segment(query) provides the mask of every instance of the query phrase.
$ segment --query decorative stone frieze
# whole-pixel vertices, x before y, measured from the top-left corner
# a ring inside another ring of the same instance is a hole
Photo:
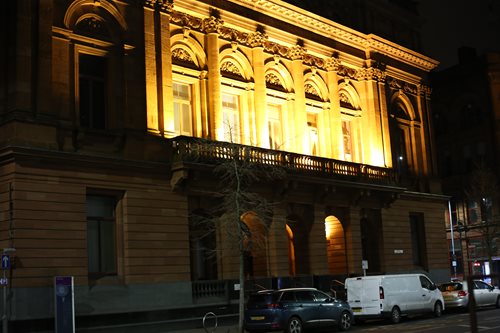
[[[306,95],[310,95],[318,97],[321,97],[319,93],[315,87],[313,85],[309,84],[305,84],[304,88]]]
[[[171,13],[173,10],[174,5],[172,0],[144,0],[144,6],[148,8],[157,9],[163,12]]]
[[[331,57],[331,58],[326,59],[325,64],[325,69],[329,71],[338,71],[341,65],[341,63],[339,59],[335,57]]]
[[[234,76],[243,77],[242,73],[241,72],[232,62],[228,61],[226,61],[220,66],[221,73],[225,73],[231,75],[229,76]]]

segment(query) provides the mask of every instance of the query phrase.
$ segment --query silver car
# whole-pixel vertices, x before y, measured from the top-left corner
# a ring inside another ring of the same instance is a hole
[[[445,308],[467,308],[469,304],[470,289],[468,286],[467,281],[455,281],[442,284],[438,287],[442,293],[445,303]],[[474,297],[477,307],[490,306],[495,306],[500,309],[500,289],[480,280],[474,280],[472,289],[474,293]]]

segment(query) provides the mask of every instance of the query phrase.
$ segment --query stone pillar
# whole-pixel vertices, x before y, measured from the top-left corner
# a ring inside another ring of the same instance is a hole
[[[289,243],[288,234],[286,228],[286,208],[282,205],[275,207],[273,214],[273,220],[271,225],[270,225],[268,237],[269,274],[272,276],[289,276],[289,270],[290,260],[288,253],[288,241]]]
[[[362,248],[361,237],[360,214],[361,212],[359,207],[352,207],[351,205],[348,217],[349,221],[345,226],[345,230],[347,249],[348,273],[351,274],[360,274],[362,271],[361,260],[362,262]]]
[[[224,127],[222,113],[221,90],[221,79],[219,53],[219,35],[218,31],[222,24],[221,20],[213,16],[203,21],[203,29],[206,34],[206,46],[207,58],[208,76],[207,80],[208,86],[208,116],[210,124],[209,128],[210,130],[209,137],[216,140],[223,140],[224,136]]]
[[[163,112],[160,116],[160,121],[164,130],[164,135],[175,135],[174,113],[173,106],[173,89],[172,66],[172,57],[170,37],[170,12],[165,10],[172,10],[173,4],[165,2],[166,5],[170,5],[170,7],[164,8],[160,13],[160,31],[159,48],[161,51],[161,86],[162,108]]]
[[[382,134],[383,156],[383,166],[388,167],[392,167],[392,160],[391,145],[390,136],[389,115],[389,111],[387,105],[387,97],[385,94],[385,78],[378,82],[378,86],[380,109],[380,121]]]
[[[303,65],[302,61],[305,50],[300,46],[291,47],[290,53],[292,60],[292,67],[291,74],[294,82],[295,100],[293,114],[294,114],[293,121],[293,133],[289,137],[294,138],[294,140],[290,147],[292,151],[303,154],[309,151],[309,138],[307,124],[306,102],[305,95],[304,80]]]
[[[328,274],[327,243],[325,233],[325,209],[324,205],[314,204],[314,220],[309,234],[310,274],[317,275],[324,275]]]
[[[341,62],[336,58],[329,58],[327,65],[327,82],[329,91],[330,107],[329,111],[330,119],[330,153],[330,157],[334,159],[343,160],[343,155],[344,149],[343,144],[342,121],[341,116],[339,91],[337,70]]]
[[[146,88],[146,98],[147,120],[147,131],[154,133],[160,133],[159,126],[158,103],[157,78],[157,64],[156,53],[155,30],[155,12],[154,7],[144,6],[144,44],[145,66]],[[148,1],[146,4],[150,4]]]
[[[366,69],[365,75],[365,92],[361,95],[365,97],[365,103],[366,108],[363,112],[364,123],[363,124],[363,132],[368,134],[363,139],[364,158],[363,163],[384,166],[384,155],[383,157],[384,148],[381,118],[381,103],[379,97],[379,90],[378,82],[381,78],[385,77],[385,73],[379,68],[370,67]],[[369,65],[373,66],[375,63]]]
[[[269,148],[269,132],[267,122],[266,88],[266,84],[264,63],[265,57],[263,44],[267,37],[259,32],[253,33],[252,42],[253,49],[252,52],[253,59],[254,79],[255,84],[254,88],[255,124],[256,145],[260,147]]]

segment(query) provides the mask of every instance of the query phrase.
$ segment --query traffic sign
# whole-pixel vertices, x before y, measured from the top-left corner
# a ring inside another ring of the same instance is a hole
[[[4,271],[5,270],[10,268],[10,256],[6,254],[3,254],[1,258],[1,267]]]
[[[8,278],[0,278],[0,285],[4,286],[8,285]]]

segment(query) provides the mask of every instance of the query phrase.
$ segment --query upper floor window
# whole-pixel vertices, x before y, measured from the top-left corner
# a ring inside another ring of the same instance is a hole
[[[189,84],[173,83],[174,103],[174,129],[177,134],[182,135],[192,136],[192,117],[191,94],[191,90]]]
[[[281,106],[276,104],[267,104],[268,112],[268,116],[269,138],[269,144],[270,148],[276,150],[283,149],[283,135],[281,119]]]
[[[237,143],[241,143],[240,132],[240,126],[239,105],[238,96],[229,94],[222,94],[222,108],[223,118],[224,140],[228,142]]]
[[[342,121],[343,146],[344,152],[344,160],[347,161],[352,161],[352,138],[351,123],[348,121]]]
[[[96,129],[105,129],[107,125],[107,105],[106,101],[107,91],[107,59],[104,57],[86,54],[79,54],[79,115],[80,125],[84,127]]]
[[[319,154],[318,143],[318,133],[317,118],[317,114],[312,113],[308,113],[307,116],[307,122],[309,138],[309,154],[314,156],[318,156]]]

